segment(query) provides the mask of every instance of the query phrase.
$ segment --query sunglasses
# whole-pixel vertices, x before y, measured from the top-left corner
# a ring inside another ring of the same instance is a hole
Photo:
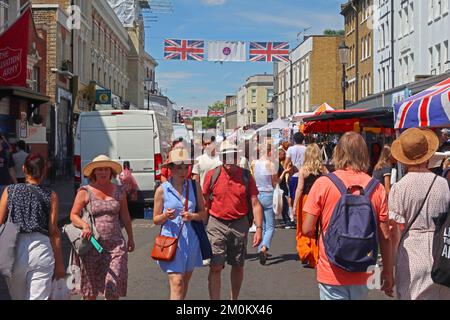
[[[189,167],[189,165],[175,165],[174,168],[178,170],[187,170]]]

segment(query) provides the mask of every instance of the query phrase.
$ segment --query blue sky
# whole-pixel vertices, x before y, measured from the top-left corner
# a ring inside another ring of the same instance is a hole
[[[226,95],[235,93],[250,75],[261,73],[272,73],[273,63],[230,62],[221,64],[212,62],[180,61],[163,60],[164,38],[170,38],[199,40],[258,41],[290,41],[291,49],[298,45],[297,34],[306,28],[311,27],[305,34],[322,34],[324,29],[343,29],[343,18],[340,14],[340,4],[346,0],[316,0],[312,1],[304,0],[172,0],[174,12],[170,14],[158,14],[158,21],[149,23],[146,29],[146,49],[159,63],[156,72],[156,78],[164,93],[180,106],[191,108],[204,108],[218,100],[223,101]]]

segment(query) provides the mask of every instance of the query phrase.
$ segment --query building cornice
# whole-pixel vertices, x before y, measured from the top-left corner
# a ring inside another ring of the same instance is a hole
[[[93,14],[95,15],[95,11],[102,18],[103,22],[107,24],[118,38],[119,38],[126,50],[129,51],[130,47],[128,41],[129,36],[127,30],[123,26],[113,9],[110,6],[107,1],[91,1],[94,10]]]

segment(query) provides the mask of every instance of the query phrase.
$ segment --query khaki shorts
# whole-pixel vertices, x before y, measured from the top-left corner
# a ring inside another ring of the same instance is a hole
[[[249,227],[249,223],[247,217],[244,217],[240,219],[231,221],[220,220],[211,215],[206,230],[207,228],[208,237],[212,247],[213,257],[211,260],[211,265],[225,265],[225,262],[232,266],[244,266],[246,251],[247,253],[247,243]]]

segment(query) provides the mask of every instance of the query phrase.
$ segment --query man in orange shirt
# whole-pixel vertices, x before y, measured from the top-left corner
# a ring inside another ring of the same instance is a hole
[[[258,192],[254,178],[237,165],[238,161],[238,151],[237,146],[230,143],[226,140],[221,144],[220,152],[221,160],[223,164],[220,168],[220,173],[211,187],[211,182],[216,169],[209,171],[206,175],[203,187],[203,193],[209,213],[209,220],[207,226],[207,232],[212,247],[213,255],[210,263],[209,282],[209,292],[211,300],[219,300],[221,289],[221,273],[226,262],[232,266],[231,275],[231,300],[237,300],[244,277],[244,265],[247,245],[247,241],[250,224],[248,217],[249,210],[251,205],[254,216],[254,221],[257,229],[253,239],[253,247],[257,247],[262,240],[263,211],[257,197]],[[244,179],[244,174],[248,179],[248,189]],[[228,155],[233,159],[228,159]]]
[[[317,267],[317,279],[319,286],[321,300],[359,300],[367,298],[369,288],[368,285],[371,272],[349,272],[329,262],[324,244],[324,237],[320,235],[319,246],[319,259]],[[370,165],[367,146],[362,136],[354,132],[347,132],[340,140],[336,148],[333,159],[336,169],[334,173],[343,183],[346,188],[357,185],[364,187],[368,185],[372,178],[366,173]],[[332,181],[327,177],[321,177],[315,183],[310,192],[304,208],[306,216],[302,229],[303,233],[308,236],[315,236],[316,221],[321,218],[322,235],[326,234],[336,205],[341,197],[341,193]],[[388,266],[392,258],[389,238],[388,211],[385,191],[383,185],[377,184],[370,198],[376,216],[380,247],[384,266]],[[381,288],[387,295],[392,296],[393,280],[393,270],[384,268],[381,274],[382,284]]]

